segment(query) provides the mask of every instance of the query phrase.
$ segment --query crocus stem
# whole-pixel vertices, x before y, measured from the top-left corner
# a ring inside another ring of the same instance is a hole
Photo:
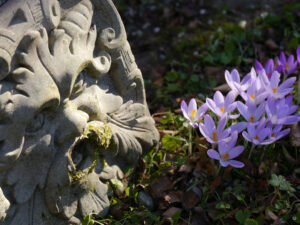
[[[188,155],[191,156],[192,154],[192,128],[193,127],[189,126],[189,142],[188,151]]]
[[[248,158],[249,160],[251,158],[252,152],[255,146],[256,145],[252,143],[252,144]]]

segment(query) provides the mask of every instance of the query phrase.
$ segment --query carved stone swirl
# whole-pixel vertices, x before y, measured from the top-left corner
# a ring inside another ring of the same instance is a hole
[[[0,222],[4,225],[38,225],[79,224],[82,217],[92,213],[102,216],[107,214],[109,209],[109,200],[108,196],[110,179],[123,179],[122,169],[128,164],[134,166],[141,154],[156,145],[159,137],[147,107],[142,75],[136,64],[127,39],[124,26],[111,0],[23,0],[9,0],[0,7],[0,162]]]

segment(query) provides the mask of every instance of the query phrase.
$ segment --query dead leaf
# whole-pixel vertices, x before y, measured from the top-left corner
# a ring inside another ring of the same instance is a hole
[[[178,211],[181,211],[181,209],[176,207],[172,207],[170,208],[163,213],[163,217],[166,218],[170,218],[175,215]]]
[[[225,82],[224,69],[221,67],[214,67],[208,66],[204,68],[205,72],[205,75],[208,77],[214,77],[216,80],[217,84],[223,84]]]
[[[224,83],[226,84],[223,84],[214,88],[213,87],[213,91],[220,91],[226,93],[230,91],[232,89],[227,85],[229,84]]]
[[[277,216],[270,210],[266,210],[266,215],[270,218],[275,221],[278,220],[278,216]]]
[[[166,202],[167,201],[170,204],[174,203],[181,202],[181,200],[183,193],[182,191],[172,191],[166,195],[165,196],[164,198]]]
[[[189,165],[183,164],[185,165],[183,165],[179,168],[178,172],[186,173],[190,173],[192,171],[192,167]]]
[[[265,41],[265,44],[267,48],[273,51],[279,50],[279,46],[271,39],[269,39]]]
[[[162,176],[164,177],[160,177],[156,180],[150,184],[151,194],[154,198],[160,198],[164,196],[164,192],[172,189],[173,185],[171,181],[168,176]]]
[[[188,192],[183,193],[182,198],[181,200],[184,208],[189,209],[193,208],[194,207],[200,202],[200,198],[192,191],[188,191]]]
[[[209,188],[210,192],[214,192],[222,183],[222,178],[223,177],[219,176],[215,178],[210,184]]]

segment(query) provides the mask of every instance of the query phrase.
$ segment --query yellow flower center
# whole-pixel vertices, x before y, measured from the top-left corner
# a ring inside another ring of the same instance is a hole
[[[191,112],[191,117],[193,120],[196,114],[197,110],[193,109]]]
[[[276,93],[277,92],[277,88],[273,88],[272,87],[273,93]]]
[[[217,141],[217,132],[214,132],[212,133],[213,141]]]
[[[250,122],[254,122],[255,118],[254,115],[251,115],[250,118]]]
[[[223,161],[227,160],[230,156],[229,153],[225,152],[227,153],[223,154],[222,159]]]
[[[255,97],[254,93],[253,95],[250,95],[250,98],[254,99]]]
[[[223,108],[225,107],[220,107],[221,112],[223,113],[225,109]]]
[[[286,71],[288,71],[289,67],[288,63],[286,63]]]

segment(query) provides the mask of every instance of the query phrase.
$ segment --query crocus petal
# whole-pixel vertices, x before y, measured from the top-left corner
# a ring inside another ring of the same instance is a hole
[[[289,78],[282,83],[278,88],[280,90],[281,89],[285,89],[291,86],[295,83],[296,79],[296,77],[292,77],[290,78]]]
[[[277,88],[280,81],[280,73],[279,73],[276,71],[274,71],[270,80],[270,84],[272,88]]]
[[[192,110],[197,110],[197,104],[195,99],[193,98],[192,98],[189,103],[188,108],[188,114],[190,117]]]
[[[254,114],[254,117],[256,121],[259,120],[259,119],[265,111],[265,108],[266,102],[262,102],[258,107]]]
[[[254,65],[255,63],[255,68],[257,72],[258,73],[259,73],[264,69],[261,63],[257,60],[256,59]]]
[[[248,120],[249,116],[250,116],[248,111],[248,107],[244,104],[242,102],[238,101],[237,103],[237,107],[239,111],[246,120]]]
[[[274,70],[274,63],[273,59],[269,59],[266,64],[265,66],[265,70],[268,75],[269,73],[272,74]]]
[[[207,139],[210,138],[211,132],[208,131],[206,127],[203,123],[199,123],[199,128],[200,132],[202,135],[203,136]]]
[[[204,117],[204,124],[207,129],[208,132],[211,133],[216,129],[215,124],[211,116],[207,115]]]
[[[183,99],[181,103],[181,108],[183,115],[186,119],[190,119],[188,115],[187,105],[185,101]]]
[[[229,157],[228,159],[232,159],[238,157],[244,150],[244,146],[237,146],[228,151]]]
[[[237,131],[239,133],[243,131],[245,128],[246,130],[246,128],[248,124],[247,122],[240,122],[238,123],[237,123],[233,125],[230,126],[230,129],[233,133],[233,131]]]
[[[224,97],[220,91],[217,91],[214,95],[214,101],[217,107],[223,106],[224,104]]]
[[[244,167],[244,163],[241,162],[236,160],[229,160],[228,162],[231,166],[236,168],[240,168]]]
[[[195,121],[197,121],[201,119],[206,112],[207,112],[208,108],[207,104],[206,103],[202,105],[198,108],[195,118]]]
[[[218,134],[222,133],[222,132],[224,129],[226,125],[227,121],[227,117],[225,116],[223,116],[219,121],[218,125],[217,126],[217,132]]]
[[[293,96],[291,95],[287,96],[285,99],[285,103],[290,106],[292,104],[293,100]]]
[[[210,158],[218,160],[220,160],[220,156],[218,152],[212,149],[209,149],[207,152],[207,154]]]
[[[280,56],[280,61],[284,66],[286,63],[286,57],[283,51],[282,53],[281,51]]]
[[[233,103],[229,105],[226,107],[226,111],[227,113],[231,113],[233,111],[237,108],[237,104],[238,103],[234,102]]]
[[[289,135],[290,129],[291,128],[288,128],[278,133],[277,137],[276,135],[276,140],[278,140],[287,135],[288,133]]]
[[[296,51],[297,53],[297,60],[299,64],[300,62],[300,46],[298,46]]]
[[[243,131],[242,134],[245,139],[250,142],[252,142],[252,139],[247,132]]]
[[[265,128],[263,129],[258,131],[258,136],[260,141],[262,142],[266,137],[270,135],[271,131],[269,128]]]
[[[278,119],[278,124],[289,125],[291,125],[299,121],[300,121],[300,115],[292,115],[294,116],[289,116],[284,118]]]
[[[230,115],[227,117],[231,119],[235,119],[239,118],[240,114],[235,114],[234,115]]]
[[[288,114],[292,114],[296,112],[298,108],[298,106],[297,105],[293,105],[289,107],[289,109]]]
[[[213,100],[209,98],[207,98],[206,101],[208,107],[215,113],[216,113],[218,108]]]
[[[220,164],[222,167],[226,167],[230,164],[229,163],[228,161],[224,161],[220,160]]]

